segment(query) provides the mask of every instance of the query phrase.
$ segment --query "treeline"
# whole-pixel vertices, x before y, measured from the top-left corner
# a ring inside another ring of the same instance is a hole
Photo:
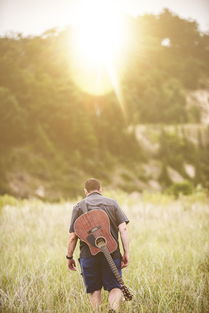
[[[173,124],[190,122],[191,114],[193,121],[200,122],[200,110],[196,107],[189,113],[186,104],[186,91],[204,87],[209,74],[209,34],[201,33],[196,22],[184,20],[166,10],[159,15],[145,15],[128,21],[132,35],[132,42],[128,50],[129,59],[122,83],[122,89],[124,100],[124,113],[119,104],[116,95],[112,93],[105,96],[92,96],[84,93],[76,87],[72,80],[70,60],[70,47],[69,43],[70,29],[60,32],[55,29],[46,32],[41,36],[24,37],[20,34],[0,38],[0,172],[1,178],[0,193],[10,192],[9,181],[11,172],[26,172],[52,184],[53,188],[73,195],[77,193],[80,188],[79,184],[86,175],[96,176],[103,179],[108,184],[115,178],[110,175],[112,169],[120,164],[130,167],[137,162],[146,161],[146,156],[137,142],[134,134],[128,131],[130,125],[141,123],[160,123]]]
[[[134,37],[135,48],[132,52],[133,59],[132,66],[128,69],[125,81],[125,86],[128,90],[127,99],[128,105],[131,112],[131,119],[142,123],[185,123],[190,122],[188,113],[186,108],[185,91],[206,87],[209,73],[209,56],[208,52],[209,46],[209,33],[203,34],[199,32],[197,22],[184,20],[167,10],[164,10],[164,12],[158,16],[152,15],[147,15],[139,18],[133,21]],[[198,122],[200,117],[198,109],[194,108],[191,114],[194,121]]]

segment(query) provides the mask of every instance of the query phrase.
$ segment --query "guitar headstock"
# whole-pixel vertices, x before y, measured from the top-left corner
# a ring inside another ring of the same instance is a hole
[[[123,293],[124,297],[126,301],[131,301],[133,299],[133,295],[128,288],[128,286],[127,288],[124,284],[122,287],[121,285],[121,289]]]

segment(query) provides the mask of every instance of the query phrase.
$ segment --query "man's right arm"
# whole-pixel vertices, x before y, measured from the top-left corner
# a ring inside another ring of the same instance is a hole
[[[129,249],[128,232],[126,222],[123,222],[118,226],[121,239],[123,247],[124,253],[122,257],[121,268],[127,267],[129,262]]]
[[[74,232],[73,232],[69,234],[69,237],[67,251],[67,256],[69,257],[73,257],[73,253],[75,249],[77,242],[78,238]],[[76,268],[76,264],[74,259],[73,258],[68,260],[68,267],[70,270],[74,270],[75,272]]]
[[[75,233],[74,228],[74,223],[75,221],[79,216],[78,204],[76,204],[73,208],[71,219],[70,227],[69,228],[69,237],[67,251],[67,256],[69,257],[73,257],[73,253],[75,249],[77,242],[78,238]],[[71,270],[76,270],[76,264],[73,258],[68,260],[68,268]]]

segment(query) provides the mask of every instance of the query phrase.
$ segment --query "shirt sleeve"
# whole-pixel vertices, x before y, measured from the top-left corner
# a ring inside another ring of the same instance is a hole
[[[71,219],[70,228],[69,226],[69,230],[70,234],[72,232],[74,232],[74,223],[76,219],[80,216],[79,212],[79,208],[78,205],[75,205],[73,208]]]
[[[115,200],[115,211],[116,223],[118,227],[121,223],[127,222],[125,223],[128,224],[129,222],[129,220],[118,204]]]

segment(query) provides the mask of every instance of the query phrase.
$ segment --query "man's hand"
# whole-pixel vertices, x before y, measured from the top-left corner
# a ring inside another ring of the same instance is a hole
[[[68,266],[69,270],[76,271],[77,269],[76,268],[76,264],[74,259],[70,259],[69,261],[68,259]]]
[[[126,253],[124,253],[124,254],[121,261],[121,268],[124,268],[128,266],[129,262],[129,255]]]

